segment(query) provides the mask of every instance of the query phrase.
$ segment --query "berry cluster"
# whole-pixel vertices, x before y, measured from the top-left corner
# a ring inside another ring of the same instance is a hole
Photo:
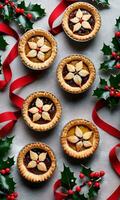
[[[120,54],[116,53],[117,52],[112,52],[111,57],[115,59],[116,61],[120,61]],[[120,69],[120,63],[117,63],[115,66],[116,69]]]
[[[27,17],[27,19],[31,20],[33,16],[31,15],[33,14],[29,13],[25,14],[25,10],[22,8],[16,7],[15,3],[13,2],[11,1],[13,0],[5,0],[4,3],[5,4],[0,4],[0,9],[3,9],[5,5],[7,5],[11,6],[14,10],[16,14],[25,15],[23,16]]]
[[[10,173],[10,168],[8,168],[0,170],[0,174],[5,175],[6,175]]]
[[[13,192],[13,193],[6,196],[6,199],[9,200],[14,200],[18,197],[18,193],[17,192]]]
[[[111,97],[116,97],[120,98],[120,91],[118,91],[113,87],[111,87],[107,85],[104,87],[105,91],[109,91]]]
[[[99,171],[101,172],[93,172],[89,174],[89,180],[86,181],[86,177],[85,174],[81,173],[79,174],[79,178],[83,180],[83,181],[82,185],[78,186],[75,187],[75,190],[70,190],[72,189],[68,190],[67,194],[68,192],[68,195],[72,195],[76,192],[79,192],[77,193],[81,192],[82,188],[83,187],[87,185],[88,187],[92,187],[92,186],[97,189],[101,188],[100,187],[100,181],[105,174],[105,172],[103,171]]]

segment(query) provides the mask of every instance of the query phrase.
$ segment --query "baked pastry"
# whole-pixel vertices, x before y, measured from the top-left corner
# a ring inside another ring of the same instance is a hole
[[[57,52],[57,44],[53,36],[48,32],[44,30],[40,29],[33,29],[28,31],[21,37],[18,47],[19,54],[24,65],[25,65],[29,68],[33,69],[34,70],[43,70],[49,67],[53,62],[56,56]]]
[[[42,91],[38,92],[35,92],[26,98],[23,104],[22,112],[23,118],[28,126],[34,130],[37,131],[46,131],[51,129],[57,124],[61,117],[61,114],[62,110],[61,105],[58,99],[52,94],[48,92]]]
[[[48,145],[47,145],[43,143],[37,142],[38,143],[34,143],[26,145],[20,152],[17,159],[17,166],[20,173],[22,177],[29,181],[34,183],[38,183],[44,181],[45,181],[52,176],[56,168],[56,160],[55,156],[53,152]]]
[[[95,7],[88,3],[82,2],[76,2],[78,3],[74,3],[67,8],[63,16],[62,23],[63,28],[66,34],[72,39],[79,42],[83,42],[88,41],[95,37],[100,28],[101,24],[101,19],[100,15],[98,11]]]
[[[82,55],[72,55],[63,59],[58,66],[57,71],[57,78],[60,85],[64,90],[70,93],[77,94],[81,93],[85,91],[93,84],[95,77],[96,73],[94,65],[91,61],[91,60],[86,57]]]
[[[65,152],[65,153],[74,158],[79,159],[83,159],[88,157],[92,155],[96,150],[98,146],[99,142],[99,133],[96,127],[92,122],[82,119],[71,120],[64,128],[61,134],[61,144]]]

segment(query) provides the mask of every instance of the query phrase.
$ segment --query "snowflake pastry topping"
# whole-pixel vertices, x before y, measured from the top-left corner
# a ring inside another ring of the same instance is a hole
[[[84,13],[84,11],[81,11],[79,8],[77,12],[76,11],[76,16],[75,17],[70,19],[70,21],[74,24],[75,24],[73,28],[73,32],[79,31],[81,28],[82,27],[85,29],[90,29],[91,31],[92,28],[89,22],[88,21],[91,17],[92,15],[89,13]]]
[[[77,152],[78,151],[80,151],[82,147],[89,148],[93,145],[92,144],[90,140],[90,139],[92,136],[92,131],[90,131],[83,133],[83,132],[77,125],[75,128],[75,135],[70,136],[67,138],[68,142],[69,142],[76,145]]]
[[[38,41],[37,42],[29,41],[28,43],[30,49],[32,49],[28,52],[27,57],[31,58],[35,58],[36,57],[41,61],[45,61],[45,53],[46,53],[52,48],[46,45],[45,44],[45,38],[43,37],[39,37]]]
[[[68,74],[63,78],[66,80],[72,80],[79,86],[81,86],[82,82],[82,77],[86,77],[89,73],[89,71],[87,71],[87,70],[83,68],[83,62],[81,61],[77,63],[76,64],[75,66],[71,64],[67,64],[67,66]]]
[[[31,168],[32,169],[37,167],[38,170],[42,172],[46,172],[47,170],[46,164],[44,162],[47,156],[47,153],[40,153],[39,155],[36,153],[32,151],[30,151],[30,157],[31,161],[28,163],[27,168]]]
[[[49,112],[52,106],[52,104],[44,104],[42,100],[39,98],[37,98],[35,102],[35,106],[29,109],[28,111],[33,114],[33,122],[35,122],[41,119],[41,118],[45,120],[46,121],[51,121],[51,118]]]

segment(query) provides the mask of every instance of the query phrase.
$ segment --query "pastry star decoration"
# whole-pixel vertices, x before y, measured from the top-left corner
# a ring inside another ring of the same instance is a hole
[[[72,80],[79,86],[81,86],[82,82],[82,77],[86,77],[89,73],[89,71],[87,71],[87,70],[83,68],[83,62],[81,61],[77,63],[76,64],[75,66],[71,64],[67,64],[67,66],[68,74],[63,78],[66,80]]]
[[[30,158],[31,160],[28,164],[27,168],[33,168],[37,167],[37,168],[39,171],[46,172],[47,170],[46,164],[44,162],[46,158],[47,154],[48,153],[40,153],[39,155],[36,153],[32,151],[30,151]]]
[[[75,17],[69,20],[74,24],[75,24],[73,28],[73,32],[79,31],[81,28],[82,27],[85,29],[92,29],[90,23],[87,21],[91,18],[91,14],[87,13],[85,13],[79,9],[78,10]]]
[[[50,115],[49,112],[50,108],[51,110],[52,104],[46,104],[44,105],[42,100],[39,98],[37,98],[35,102],[35,107],[33,107],[29,109],[29,112],[33,114],[33,122],[35,122],[41,119],[41,118],[47,121],[51,121]]]
[[[90,131],[83,133],[83,132],[77,125],[75,128],[75,135],[70,136],[67,138],[68,142],[69,142],[76,145],[77,152],[78,151],[80,151],[82,147],[88,148],[92,146],[92,144],[90,140],[90,139],[92,136],[92,131]]]
[[[39,37],[38,41],[36,42],[29,41],[28,43],[29,47],[31,50],[28,52],[27,57],[33,58],[37,57],[40,61],[45,61],[45,53],[49,51],[51,48],[52,47],[50,47],[46,45],[45,46],[45,41],[44,37]]]

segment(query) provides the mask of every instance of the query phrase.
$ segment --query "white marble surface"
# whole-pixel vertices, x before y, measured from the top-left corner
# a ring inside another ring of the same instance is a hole
[[[54,200],[53,195],[52,188],[53,184],[58,177],[62,166],[62,161],[68,165],[78,174],[79,172],[79,162],[74,163],[70,159],[66,157],[62,150],[60,145],[59,140],[60,133],[64,125],[69,121],[76,118],[83,118],[91,120],[91,113],[96,100],[96,98],[92,97],[92,92],[94,88],[98,85],[100,72],[98,71],[101,61],[102,63],[102,54],[99,50],[102,48],[103,42],[109,43],[113,35],[115,20],[120,14],[120,0],[116,0],[114,1],[110,0],[111,5],[110,9],[99,10],[102,18],[102,26],[100,31],[95,39],[90,42],[86,44],[80,45],[71,41],[63,32],[55,37],[57,41],[58,45],[58,54],[56,59],[54,63],[51,68],[43,73],[39,79],[32,84],[19,91],[20,95],[25,98],[32,92],[42,90],[49,91],[55,94],[60,100],[62,104],[63,110],[62,118],[60,122],[57,127],[49,132],[43,133],[43,134],[34,132],[27,127],[22,119],[19,120],[14,129],[12,133],[15,137],[11,152],[11,155],[15,155],[15,159],[17,157],[18,153],[21,149],[25,145],[29,143],[39,141],[44,142],[51,146],[55,152],[57,159],[58,163],[58,167],[53,177],[49,181],[37,188],[33,188],[21,179],[15,166],[13,172],[17,185],[17,190],[19,193],[19,200],[44,200],[42,199],[50,200]],[[85,55],[89,57],[94,63],[97,71],[97,76],[94,84],[90,90],[83,95],[76,97],[74,97],[63,92],[60,88],[57,83],[56,76],[56,69],[58,64],[63,57],[76,53]],[[112,169],[110,165],[108,155],[110,150],[113,146],[119,142],[119,141],[100,129],[99,128],[101,138],[99,147],[97,151],[91,159],[88,159],[87,165],[91,167],[96,170],[105,170],[106,174],[105,179],[102,185],[101,191],[99,193],[97,200],[106,200],[108,197],[115,189],[120,183],[120,180]],[[47,15],[41,20],[35,23],[34,28],[43,28],[48,30],[48,24],[47,22],[49,15],[53,9],[59,2],[59,0],[34,0],[33,3],[41,3],[46,9]],[[113,123],[114,126],[120,128],[120,110],[119,108],[111,114],[109,110],[105,109],[99,114],[108,122]],[[18,57],[11,65],[13,73],[13,80],[18,77],[22,76],[26,72],[29,70],[25,68]],[[8,95],[7,89],[0,96],[0,112],[11,110],[16,110],[11,104]],[[14,41],[8,37],[9,44],[12,45]]]

